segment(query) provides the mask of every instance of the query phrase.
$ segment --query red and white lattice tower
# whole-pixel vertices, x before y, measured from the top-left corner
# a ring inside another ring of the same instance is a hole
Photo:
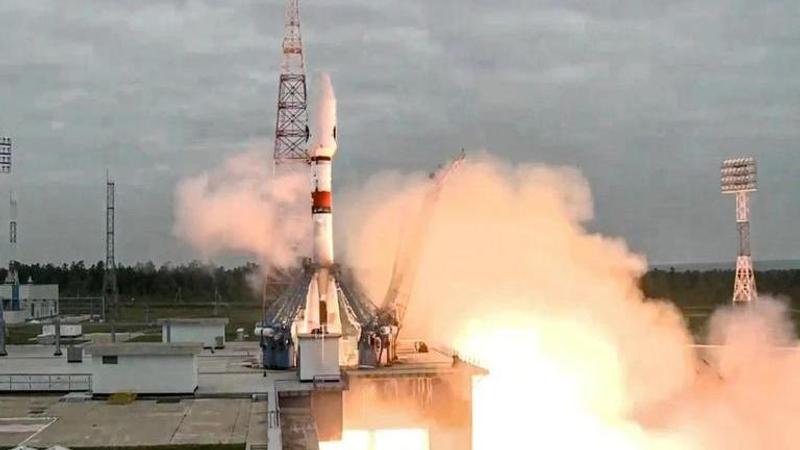
[[[273,161],[276,166],[284,163],[295,162],[308,162],[307,142],[309,137],[307,110],[306,80],[304,68],[304,60],[299,17],[298,0],[288,0],[286,16],[285,33],[282,45],[282,53],[281,72],[279,85]]]
[[[733,300],[733,305],[748,305],[757,299],[757,292],[753,266],[751,257],[749,225],[749,193],[756,191],[756,162],[751,156],[744,158],[730,159],[724,161],[721,168],[721,190],[723,194],[735,194],[736,200],[736,219],[739,236],[739,250],[736,267]]]

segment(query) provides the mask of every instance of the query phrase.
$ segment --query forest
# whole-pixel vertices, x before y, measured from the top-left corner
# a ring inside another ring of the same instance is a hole
[[[264,284],[260,276],[260,267],[252,263],[232,268],[213,266],[195,261],[187,264],[179,265],[166,264],[158,267],[153,262],[139,263],[131,266],[117,265],[117,281],[120,300],[127,303],[140,300],[146,303],[162,304],[210,303],[216,301],[218,292],[220,301],[252,305],[261,303],[261,296],[257,287]],[[32,282],[38,284],[59,284],[60,297],[98,297],[102,295],[105,268],[103,262],[98,262],[88,266],[82,261],[59,265],[49,264],[17,264],[20,283]],[[0,269],[0,277],[5,280],[7,269]]]
[[[733,270],[679,271],[674,269],[664,270],[655,269],[646,273],[641,280],[641,287],[648,298],[663,299],[669,299],[682,309],[693,308],[710,308],[723,304],[728,304],[731,300],[734,278]],[[788,302],[794,310],[800,301],[800,269],[780,270],[756,271],[756,277],[757,289],[760,295],[768,295]]]
[[[214,301],[218,292],[220,300],[231,304],[260,305],[262,280],[260,267],[255,263],[229,268],[196,262],[180,265],[165,264],[158,267],[151,262],[117,266],[117,276],[121,301],[141,300],[153,304],[209,303]],[[683,309],[709,307],[729,303],[731,295],[734,273],[729,270],[688,271],[653,269],[645,274],[640,281],[640,285],[647,298],[670,300]],[[104,268],[103,261],[88,266],[82,261],[62,265],[44,264],[19,264],[18,269],[21,282],[54,283],[59,284],[61,297],[83,297],[100,296],[102,291]],[[800,301],[800,270],[769,270],[756,273],[759,293],[771,295],[789,301],[793,306]],[[280,284],[270,283],[275,288],[267,294],[273,298]],[[6,270],[0,268],[0,277],[5,280]],[[273,279],[278,280],[282,274],[276,273]]]

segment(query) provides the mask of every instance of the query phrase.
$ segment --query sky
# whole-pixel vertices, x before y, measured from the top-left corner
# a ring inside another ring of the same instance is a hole
[[[357,186],[380,170],[428,171],[464,148],[469,152],[487,151],[509,162],[577,166],[591,183],[596,213],[589,229],[621,238],[653,263],[731,261],[737,252],[733,199],[719,194],[719,164],[724,158],[752,154],[759,162],[759,188],[753,202],[752,243],[755,259],[799,259],[800,172],[800,2],[760,0],[654,1],[490,0],[301,0],[301,20],[309,79],[328,71],[338,92],[340,149],[336,169],[337,186]],[[200,256],[173,235],[174,188],[180,180],[216,166],[232,155],[258,147],[270,159],[285,4],[284,0],[68,0],[3,0],[0,4],[0,133],[15,139],[14,175],[0,178],[0,196],[16,190],[20,203],[19,259],[27,262],[96,261],[104,258],[104,196],[106,168],[117,182],[117,259],[121,262],[185,262]],[[0,208],[0,220],[7,220],[7,208]]]

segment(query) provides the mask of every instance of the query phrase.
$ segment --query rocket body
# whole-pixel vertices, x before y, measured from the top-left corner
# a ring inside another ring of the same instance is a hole
[[[312,159],[313,181],[312,202],[313,240],[313,262],[322,267],[330,267],[334,264],[333,243],[331,178],[332,166],[332,157],[313,155]]]
[[[337,285],[333,271],[334,259],[333,235],[332,170],[333,159],[337,150],[335,104],[331,91],[322,108],[322,116],[319,121],[318,140],[309,151],[310,155],[312,174],[312,188],[313,260],[315,270],[307,295],[304,324],[304,333],[341,333],[342,328],[340,316]]]

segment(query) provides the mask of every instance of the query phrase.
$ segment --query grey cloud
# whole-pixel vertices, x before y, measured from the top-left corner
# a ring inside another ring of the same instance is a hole
[[[718,195],[717,165],[725,156],[753,153],[761,164],[761,189],[754,204],[753,249],[762,258],[795,258],[800,250],[793,233],[800,211],[793,194],[799,188],[800,86],[796,73],[800,65],[800,4],[791,1],[715,0],[704,2],[587,1],[389,0],[301,1],[307,69],[311,75],[323,69],[332,73],[339,99],[342,148],[337,182],[353,186],[381,168],[429,169],[461,148],[485,148],[512,161],[538,161],[579,166],[589,178],[596,196],[596,230],[622,236],[654,261],[717,260],[731,257],[735,238],[730,200]],[[195,1],[6,0],[0,4],[0,29],[4,30],[0,85],[0,132],[12,135],[17,143],[17,169],[12,181],[20,192],[23,220],[21,254],[32,259],[102,258],[102,180],[107,166],[118,178],[122,212],[120,256],[123,260],[181,260],[193,255],[171,237],[172,189],[179,178],[219,163],[225,156],[252,145],[264,146],[266,158],[272,135],[284,2],[279,0]]]

